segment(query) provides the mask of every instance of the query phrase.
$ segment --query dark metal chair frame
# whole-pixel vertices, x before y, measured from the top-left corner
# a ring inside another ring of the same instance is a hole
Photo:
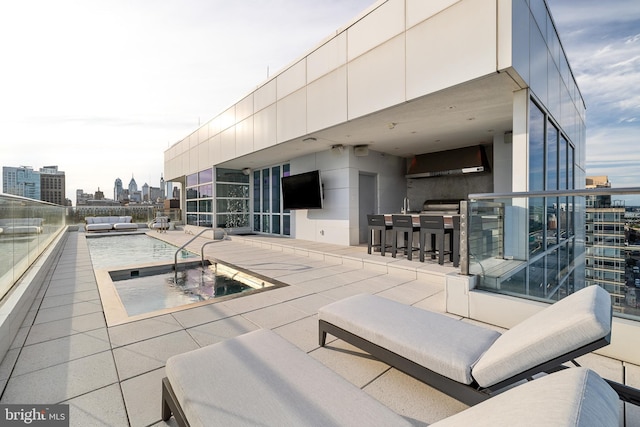
[[[475,381],[470,384],[461,383],[444,376],[374,343],[323,320],[319,320],[319,346],[325,347],[327,333],[359,348],[387,364],[415,378],[468,405],[472,406],[490,398],[495,393],[521,380],[530,380],[535,374],[557,370],[559,366],[578,357],[610,344],[610,334],[591,343],[529,369],[494,385],[484,388],[479,386]]]
[[[444,220],[444,216],[434,215],[420,215],[420,261],[424,263],[425,257],[425,253],[430,253],[433,260],[438,253],[438,264],[444,265],[444,255],[449,253],[451,262],[453,259],[453,229],[445,229]],[[445,236],[449,236],[450,250],[445,252]],[[430,246],[427,250],[427,235],[430,235]]]
[[[392,228],[393,234],[392,257],[396,257],[398,249],[403,249],[408,260],[412,260],[412,251],[419,251],[419,247],[413,247],[413,233],[419,231],[420,227],[413,224],[413,220],[411,215],[392,215]],[[401,247],[397,247],[398,235],[399,233],[403,233],[404,237],[405,245]]]
[[[385,256],[386,248],[391,248],[391,245],[387,245],[386,240],[386,233],[388,230],[392,230],[392,226],[386,224],[384,215],[378,215],[370,214],[367,215],[368,227],[368,235],[367,239],[368,247],[368,254],[372,254],[372,248],[380,248],[381,256]],[[372,236],[373,233],[378,233],[379,231],[380,237],[380,243],[378,244],[374,243],[374,239]]]

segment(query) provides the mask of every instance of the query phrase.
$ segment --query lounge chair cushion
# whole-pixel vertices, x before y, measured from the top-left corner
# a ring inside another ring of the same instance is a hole
[[[590,286],[572,294],[539,312],[505,332],[482,356],[473,368],[472,375],[481,387],[488,387],[538,365],[607,336],[611,330],[611,306],[609,293],[598,286]]]
[[[411,426],[409,422],[274,332],[262,328],[242,336],[169,358],[166,365],[167,377],[190,426],[218,425],[223,426],[245,425],[263,426]]]
[[[498,332],[468,323],[440,314],[409,306],[374,295],[361,294],[338,301],[321,308],[318,313],[319,318],[347,331],[453,380],[469,385],[473,380],[470,369],[480,357],[501,336]]]
[[[433,424],[432,427],[449,427],[472,426],[476,427],[517,426],[609,427],[617,427],[619,423],[619,402],[617,394],[605,381],[592,371],[584,368],[571,368],[529,382],[511,389],[455,415]]]

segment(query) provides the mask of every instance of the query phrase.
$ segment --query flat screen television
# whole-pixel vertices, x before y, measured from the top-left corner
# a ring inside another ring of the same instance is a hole
[[[321,209],[323,206],[323,191],[320,172],[317,170],[313,171],[289,176],[281,178],[283,202],[283,208],[291,210],[296,209]]]

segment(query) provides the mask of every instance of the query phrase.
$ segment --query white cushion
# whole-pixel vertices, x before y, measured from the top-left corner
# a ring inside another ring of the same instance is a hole
[[[533,367],[600,339],[610,334],[612,316],[610,295],[603,289],[598,286],[590,286],[570,295],[530,317],[504,333],[484,354],[473,368],[472,374],[480,386],[488,387]]]
[[[94,223],[90,224],[88,223],[84,228],[88,231],[99,231],[110,230],[112,229],[112,225],[108,223]]]
[[[341,300],[321,308],[318,313],[319,318],[440,374],[459,382],[469,385],[473,380],[470,369],[478,359],[494,342],[501,335],[497,332],[468,323],[440,314],[431,312],[372,295],[362,294]]]
[[[113,225],[113,228],[117,230],[124,230],[122,229],[128,230],[133,229],[137,229],[138,227],[136,223],[117,223]]]
[[[593,427],[619,427],[620,405],[616,392],[601,378],[594,372],[584,368],[570,368],[520,385],[455,415],[433,424],[432,427],[512,427],[516,426]]]
[[[165,370],[175,394],[191,426],[317,426],[411,426],[409,422],[274,332],[262,329],[225,341],[169,358]]]

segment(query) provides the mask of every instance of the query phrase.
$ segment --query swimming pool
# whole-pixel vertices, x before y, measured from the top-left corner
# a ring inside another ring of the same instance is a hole
[[[127,235],[86,239],[88,244],[107,324],[112,326],[198,306],[277,288],[286,285],[276,280],[268,278],[229,264],[206,260],[204,267],[198,256],[188,251],[181,251],[178,257],[177,274],[174,268],[174,257],[178,247],[147,235]]]
[[[128,235],[114,236],[108,235],[86,239],[94,269],[104,269],[132,265],[141,265],[163,261],[173,261],[176,252],[179,248],[156,238],[143,234],[136,235]],[[186,250],[181,250],[178,256],[178,260],[183,260],[196,257],[198,256]]]

